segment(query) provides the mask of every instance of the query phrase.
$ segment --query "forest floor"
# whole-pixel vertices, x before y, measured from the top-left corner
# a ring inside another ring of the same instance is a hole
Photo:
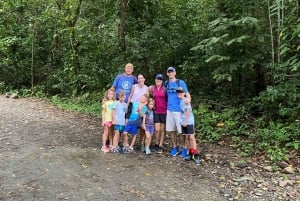
[[[11,99],[0,95],[0,200],[28,201],[59,200],[85,201],[90,200],[139,200],[160,201],[169,200],[180,201],[187,200],[212,201],[235,200],[271,200],[300,200],[300,188],[299,165],[282,163],[276,172],[262,158],[242,158],[233,150],[228,145],[204,144],[199,145],[204,161],[199,165],[184,161],[181,157],[168,157],[169,143],[169,136],[163,154],[153,154],[147,156],[137,150],[130,154],[100,153],[101,126],[98,118],[86,116],[62,110],[42,100],[29,98],[25,99]]]

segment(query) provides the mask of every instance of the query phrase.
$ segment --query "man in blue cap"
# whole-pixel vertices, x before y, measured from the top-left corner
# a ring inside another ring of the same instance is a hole
[[[179,152],[178,146],[177,143],[177,133],[181,133],[180,115],[181,115],[180,103],[180,99],[177,95],[176,90],[180,87],[184,90],[184,95],[189,103],[191,101],[191,97],[186,84],[183,80],[179,79],[176,79],[176,69],[173,67],[168,67],[167,72],[168,78],[169,78],[166,82],[165,80],[165,85],[167,92],[168,99],[167,104],[166,132],[170,132],[171,136],[172,146],[173,146],[170,152],[170,156],[176,156]],[[183,135],[181,135],[181,140],[183,148],[182,147],[181,156],[183,158],[187,156],[187,148],[185,143],[185,139]]]

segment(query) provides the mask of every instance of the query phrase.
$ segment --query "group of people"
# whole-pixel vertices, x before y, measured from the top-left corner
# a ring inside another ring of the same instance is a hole
[[[191,97],[186,84],[183,80],[176,78],[176,69],[173,67],[167,67],[167,73],[168,79],[164,80],[164,76],[160,74],[155,75],[155,83],[149,87],[145,85],[145,78],[143,74],[138,74],[137,78],[132,74],[134,69],[133,64],[129,63],[125,65],[125,72],[115,77],[112,87],[106,91],[102,103],[102,125],[104,129],[102,137],[102,144],[101,151],[105,152],[120,153],[129,153],[133,152],[137,134],[139,133],[140,145],[141,151],[147,155],[151,154],[150,146],[153,134],[155,137],[155,142],[154,151],[157,153],[162,153],[166,132],[170,132],[172,144],[172,148],[170,152],[170,156],[176,156],[179,154],[186,160],[193,160],[196,164],[200,164],[201,160],[198,151],[195,137],[194,120],[191,104]],[[180,148],[177,139],[179,133],[181,144]],[[122,136],[122,147],[118,145]],[[131,141],[129,144],[129,135],[131,135]]]

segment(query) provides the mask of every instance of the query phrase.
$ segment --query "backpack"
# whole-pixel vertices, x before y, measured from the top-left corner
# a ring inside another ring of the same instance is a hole
[[[164,84],[165,87],[168,91],[169,87],[168,84],[169,86],[169,80],[166,80]],[[176,79],[177,88],[178,87],[180,87],[180,82],[181,80],[180,79]]]

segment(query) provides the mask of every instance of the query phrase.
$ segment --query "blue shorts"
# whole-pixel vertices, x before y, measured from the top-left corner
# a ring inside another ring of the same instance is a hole
[[[125,126],[121,125],[114,125],[114,130],[119,131],[120,134],[123,133]]]
[[[152,126],[146,125],[146,130],[145,131],[151,134],[154,134],[154,126]]]
[[[128,123],[127,124],[125,127],[124,132],[128,133],[134,136],[135,135],[137,134],[138,130],[139,127],[135,125]]]

